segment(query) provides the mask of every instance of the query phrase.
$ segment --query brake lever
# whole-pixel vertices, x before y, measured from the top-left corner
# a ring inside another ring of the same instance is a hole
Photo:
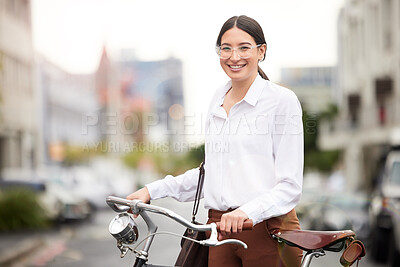
[[[240,245],[244,247],[244,249],[247,249],[248,248],[247,244],[240,240],[232,239],[224,239],[226,240],[218,241],[216,245],[217,246],[219,246],[227,243],[232,244]]]
[[[209,239],[203,240],[199,242],[201,245],[210,246],[219,246],[227,243],[240,245],[244,247],[246,249],[248,248],[247,244],[240,240],[232,239],[227,239],[220,241],[218,241],[218,236],[217,227],[215,223],[211,223],[211,234]]]

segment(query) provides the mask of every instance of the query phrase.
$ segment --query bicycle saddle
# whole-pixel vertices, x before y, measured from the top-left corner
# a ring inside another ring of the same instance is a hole
[[[301,230],[293,230],[283,231],[277,230],[272,233],[273,237],[279,241],[282,242],[282,241],[291,246],[296,246],[302,249],[307,251],[319,249],[323,249],[333,251],[339,251],[342,249],[347,238],[356,236],[354,232],[350,230],[330,231],[323,231]]]

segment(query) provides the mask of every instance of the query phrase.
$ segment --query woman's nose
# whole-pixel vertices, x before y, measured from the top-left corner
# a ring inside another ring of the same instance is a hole
[[[237,49],[233,49],[232,53],[230,58],[233,60],[240,60],[240,57],[238,52]]]

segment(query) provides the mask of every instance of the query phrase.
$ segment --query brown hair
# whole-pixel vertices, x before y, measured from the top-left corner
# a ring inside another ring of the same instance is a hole
[[[236,27],[244,31],[253,37],[257,45],[262,44],[266,44],[266,43],[263,31],[261,27],[257,21],[251,18],[244,15],[236,16],[232,17],[225,22],[222,27],[219,34],[217,39],[216,46],[220,46],[222,37],[224,33],[232,28]],[[261,77],[266,80],[270,80],[269,79],[258,65],[258,72]],[[265,58],[265,52],[263,57],[262,62]]]

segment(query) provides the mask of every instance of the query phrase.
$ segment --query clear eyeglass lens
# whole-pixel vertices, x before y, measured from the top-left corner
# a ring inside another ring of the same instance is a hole
[[[227,46],[222,46],[218,48],[219,52],[219,55],[221,59],[226,59],[231,57],[234,50],[235,50],[240,58],[247,58],[251,56],[251,49],[257,47],[255,46],[242,46],[234,48]]]

